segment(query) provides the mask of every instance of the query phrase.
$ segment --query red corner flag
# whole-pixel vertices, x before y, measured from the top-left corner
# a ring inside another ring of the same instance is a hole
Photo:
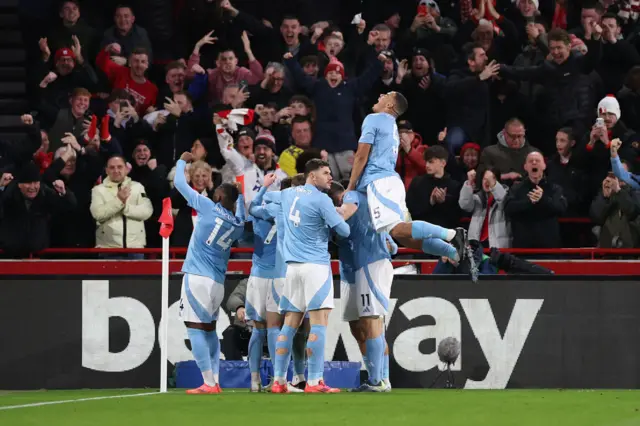
[[[173,230],[174,225],[174,221],[172,213],[172,208],[171,199],[168,197],[163,199],[163,203],[162,212],[158,221],[161,223],[159,234],[164,238],[169,238]]]

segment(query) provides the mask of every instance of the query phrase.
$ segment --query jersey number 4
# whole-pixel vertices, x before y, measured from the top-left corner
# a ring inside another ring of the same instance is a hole
[[[235,228],[230,228],[218,238],[216,244],[224,250],[229,249],[233,241],[229,238],[234,229]],[[211,246],[216,239],[221,227],[225,222],[220,218],[215,219],[216,224],[214,228],[206,241],[207,245]]]
[[[295,197],[295,198],[289,212],[289,220],[293,222],[294,226],[294,227],[298,227],[300,224],[301,219],[300,218],[300,211],[295,209],[296,204],[299,198],[300,197]]]

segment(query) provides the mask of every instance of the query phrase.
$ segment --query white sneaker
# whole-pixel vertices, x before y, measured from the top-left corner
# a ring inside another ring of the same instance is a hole
[[[250,392],[253,393],[257,393],[262,392],[262,387],[260,383],[252,383],[250,388]]]
[[[304,393],[304,390],[300,389],[296,387],[290,382],[288,382],[287,385],[288,391],[291,393]]]
[[[382,383],[385,387],[386,388],[382,391],[385,392],[391,392],[392,388],[390,383],[391,382],[387,380],[383,380]]]

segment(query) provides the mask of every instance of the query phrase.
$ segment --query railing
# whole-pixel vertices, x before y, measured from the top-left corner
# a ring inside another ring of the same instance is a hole
[[[585,258],[595,259],[599,256],[636,256],[640,258],[640,249],[613,249],[591,248],[567,248],[549,249],[514,248],[510,249],[501,249],[500,252],[526,256],[537,255],[579,256]],[[36,259],[45,256],[53,255],[88,254],[144,254],[160,256],[163,251],[159,248],[146,248],[142,249],[122,248],[50,248],[29,256],[30,259]],[[187,251],[186,247],[170,248],[170,255],[173,259],[180,255],[184,256]],[[231,254],[249,254],[253,253],[253,248],[249,247],[245,248],[231,248]],[[422,251],[405,248],[399,248],[398,255],[424,254]],[[489,249],[485,249],[485,253],[489,253]]]

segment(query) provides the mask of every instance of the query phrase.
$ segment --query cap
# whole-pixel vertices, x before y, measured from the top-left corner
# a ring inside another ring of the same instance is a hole
[[[402,120],[397,123],[398,128],[398,131],[413,131],[413,127],[411,123],[407,120]]]
[[[262,132],[255,138],[254,143],[254,150],[260,145],[265,145],[272,149],[272,151],[276,152],[276,142],[274,137],[271,133],[267,132]]]
[[[246,127],[242,127],[236,134],[236,142],[238,141],[240,137],[244,136],[248,136],[249,137],[253,140],[257,139],[256,138],[255,132],[250,128]]]
[[[18,183],[27,183],[40,182],[41,179],[39,167],[33,162],[29,162],[22,167],[19,174]]]

